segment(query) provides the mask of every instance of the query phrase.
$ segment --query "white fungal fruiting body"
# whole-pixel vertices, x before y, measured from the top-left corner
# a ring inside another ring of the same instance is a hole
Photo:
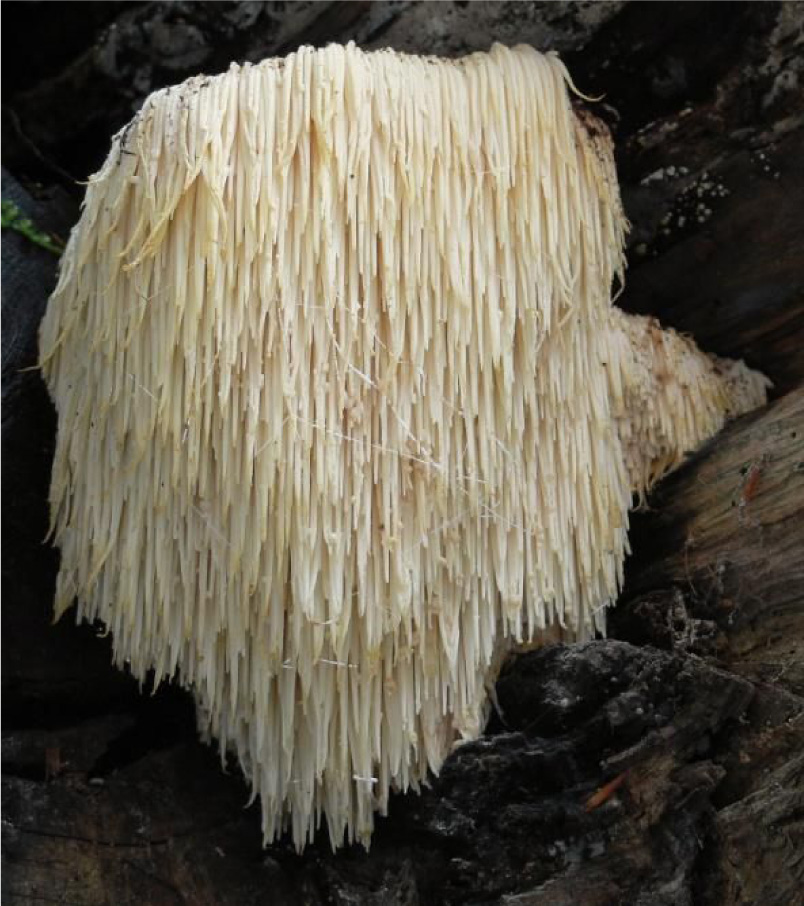
[[[56,613],[78,600],[78,619],[100,620],[113,632],[115,659],[141,678],[177,676],[196,694],[203,731],[235,751],[262,805],[266,841],[288,827],[301,848],[325,815],[333,844],[370,837],[375,809],[385,810],[390,789],[414,787],[440,766],[456,738],[476,736],[484,723],[487,681],[508,641],[525,642],[556,622],[575,638],[604,630],[603,609],[617,594],[626,547],[627,513],[633,494],[721,424],[729,399],[740,410],[761,401],[761,382],[735,402],[724,389],[688,393],[689,430],[674,429],[675,402],[631,418],[632,401],[650,408],[652,358],[633,353],[633,338],[609,303],[612,280],[622,270],[624,226],[610,150],[572,115],[562,63],[523,46],[449,61],[331,46],[189,82],[151,96],[132,124],[115,138],[108,161],[91,182],[41,331],[42,365],[60,419],[51,495],[54,533],[62,554]],[[693,350],[698,387],[719,380],[703,355]],[[643,466],[638,443],[661,432]]]
[[[687,452],[694,450],[723,427],[726,421],[764,403],[770,381],[741,362],[702,353],[692,341],[671,330],[662,329],[655,319],[629,315],[612,308],[610,342],[619,370],[609,372],[612,407],[633,492],[643,499],[647,490],[668,472],[681,464]]]

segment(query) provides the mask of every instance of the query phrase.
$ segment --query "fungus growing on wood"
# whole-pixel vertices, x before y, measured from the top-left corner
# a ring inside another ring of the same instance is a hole
[[[456,740],[479,734],[486,716],[487,686],[508,645],[531,642],[552,625],[579,639],[604,631],[604,611],[620,586],[631,500],[733,415],[763,402],[766,382],[740,364],[718,362],[648,320],[627,318],[610,305],[612,281],[622,272],[624,227],[610,146],[575,118],[560,60],[521,46],[450,61],[332,46],[196,79],[152,95],[91,180],[41,332],[41,362],[60,419],[51,490],[52,530],[62,554],[55,614],[77,601],[77,619],[100,620],[112,634],[115,660],[141,679],[176,677],[196,695],[201,731],[235,753],[261,804],[266,842],[288,828],[301,848],[326,816],[332,845],[370,838],[375,810],[385,811],[390,790],[415,788],[440,766]]]

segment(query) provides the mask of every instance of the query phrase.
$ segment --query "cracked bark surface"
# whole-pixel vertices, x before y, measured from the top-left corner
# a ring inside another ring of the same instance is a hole
[[[3,83],[3,199],[12,198],[44,228],[65,237],[82,192],[64,174],[85,178],[106,152],[109,137],[153,88],[242,60],[290,51],[300,43],[345,40],[424,53],[459,54],[500,40],[560,48],[581,91],[607,97],[594,108],[614,129],[624,201],[632,223],[628,284],[619,304],[691,333],[705,350],[744,358],[775,380],[775,398],[768,407],[730,426],[651,496],[650,511],[633,516],[625,589],[610,622],[611,639],[532,652],[508,664],[496,688],[500,708],[483,738],[458,748],[425,793],[395,798],[368,854],[358,847],[332,855],[324,837],[299,857],[284,843],[262,850],[258,814],[235,767],[223,773],[217,752],[197,742],[190,699],[174,688],[143,696],[129,677],[110,669],[109,643],[88,626],[49,625],[56,556],[43,544],[54,417],[36,373],[19,371],[35,360],[35,330],[55,274],[55,257],[3,231],[3,705],[3,902],[11,904],[258,904],[573,904],[791,904],[804,886],[804,557],[804,232],[802,30],[804,11],[799,4],[644,4],[440,3],[178,3],[19,5],[6,19],[8,76]]]

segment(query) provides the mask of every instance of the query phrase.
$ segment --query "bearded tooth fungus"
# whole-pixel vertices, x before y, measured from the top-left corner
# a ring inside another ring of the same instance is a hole
[[[619,592],[631,501],[732,416],[764,402],[766,381],[741,364],[711,359],[678,335],[613,309],[610,288],[623,267],[624,221],[609,142],[587,130],[572,111],[562,62],[523,46],[449,61],[348,47],[311,48],[155,93],[114,141],[107,162],[91,180],[41,331],[41,365],[60,419],[51,490],[52,531],[62,554],[55,614],[77,602],[77,619],[103,622],[113,636],[115,662],[141,679],[177,677],[196,697],[201,731],[235,753],[261,805],[266,843],[288,829],[301,849],[326,816],[332,846],[371,839],[374,811],[385,812],[390,790],[414,788],[439,768],[455,741],[483,730],[488,683],[508,646],[532,641],[554,624],[572,639],[604,631],[604,608]]]

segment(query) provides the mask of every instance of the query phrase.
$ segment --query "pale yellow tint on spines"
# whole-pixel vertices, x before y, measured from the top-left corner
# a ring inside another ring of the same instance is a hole
[[[333,846],[355,838],[368,845],[375,811],[385,812],[391,789],[416,789],[459,739],[477,736],[488,713],[487,687],[512,644],[529,645],[560,627],[563,638],[586,638],[605,629],[604,610],[621,586],[630,501],[733,415],[762,401],[765,384],[741,365],[715,363],[684,339],[619,314],[609,303],[614,277],[622,280],[624,223],[609,141],[589,135],[572,112],[563,64],[523,46],[451,61],[360,51],[352,45],[292,54],[156,93],[114,141],[108,160],[90,183],[41,332],[41,365],[60,417],[51,493],[52,532],[62,554],[55,613],[78,601],[78,619],[100,620],[113,635],[115,662],[140,678],[177,676],[197,697],[200,731],[234,752],[261,803],[266,843],[287,829],[301,849],[325,817]]]

